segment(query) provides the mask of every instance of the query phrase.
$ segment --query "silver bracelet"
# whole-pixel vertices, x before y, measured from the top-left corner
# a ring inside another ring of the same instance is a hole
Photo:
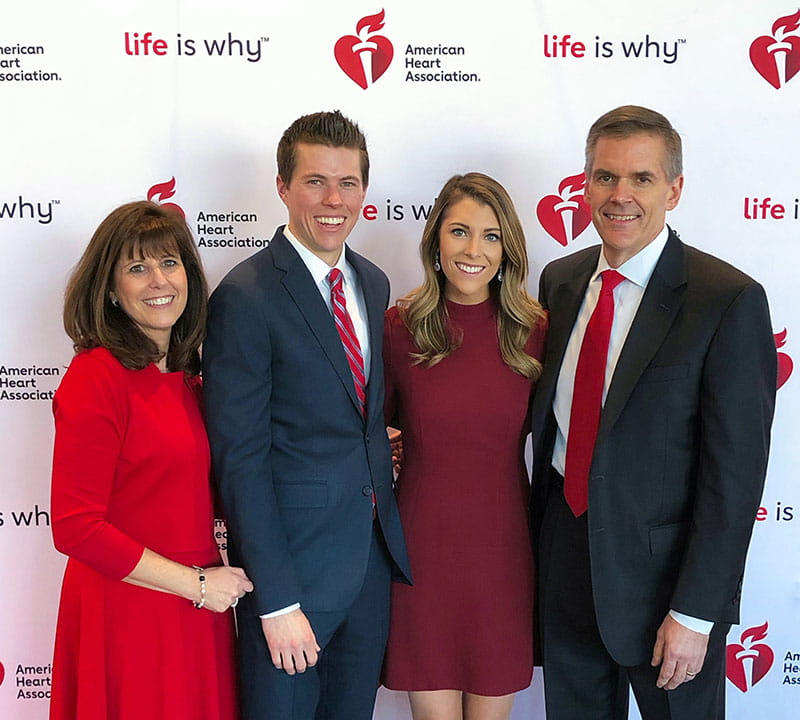
[[[206,599],[206,582],[205,569],[197,566],[192,566],[197,573],[200,584],[200,602],[192,601],[195,608],[198,609],[203,609]]]

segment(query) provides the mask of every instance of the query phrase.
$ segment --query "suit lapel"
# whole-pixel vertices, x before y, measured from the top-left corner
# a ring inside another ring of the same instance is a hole
[[[634,387],[662,344],[682,305],[686,282],[683,246],[675,233],[670,229],[668,241],[650,279],[618,360],[605,402],[598,431],[598,444],[614,424],[625,405]]]
[[[276,267],[284,272],[282,283],[308,325],[337,374],[353,404],[360,414],[359,404],[351,371],[339,336],[330,312],[305,264],[279,228],[271,242],[270,246]]]

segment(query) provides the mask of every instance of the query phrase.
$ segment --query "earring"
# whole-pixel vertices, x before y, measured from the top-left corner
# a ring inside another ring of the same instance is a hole
[[[440,259],[439,250],[437,250],[436,254],[436,258],[434,264],[434,270],[437,272],[441,271]]]
[[[503,271],[503,265],[501,264],[496,276],[498,281],[502,283],[503,279],[504,272]]]
[[[119,307],[119,303],[118,298],[114,295],[112,294],[109,296],[111,304],[115,307]]]

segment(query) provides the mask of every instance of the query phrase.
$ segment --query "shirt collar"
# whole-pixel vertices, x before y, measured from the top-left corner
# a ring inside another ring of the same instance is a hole
[[[346,255],[344,245],[337,262],[333,267],[330,266],[310,250],[297,239],[290,230],[287,224],[283,229],[283,233],[292,246],[298,253],[318,286],[323,284],[328,285],[327,276],[334,267],[340,269],[344,276],[344,280],[345,284],[353,281],[353,275],[350,266],[346,261]]]
[[[626,279],[643,288],[646,287],[666,244],[669,234],[669,227],[665,224],[663,228],[650,243],[616,269]],[[602,272],[610,268],[610,267],[601,248],[597,267],[592,277],[592,283],[596,280]]]

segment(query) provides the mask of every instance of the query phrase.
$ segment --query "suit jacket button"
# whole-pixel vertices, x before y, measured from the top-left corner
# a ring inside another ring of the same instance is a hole
[[[372,494],[372,487],[367,485],[366,485],[362,487],[362,494],[365,496],[371,496]]]

